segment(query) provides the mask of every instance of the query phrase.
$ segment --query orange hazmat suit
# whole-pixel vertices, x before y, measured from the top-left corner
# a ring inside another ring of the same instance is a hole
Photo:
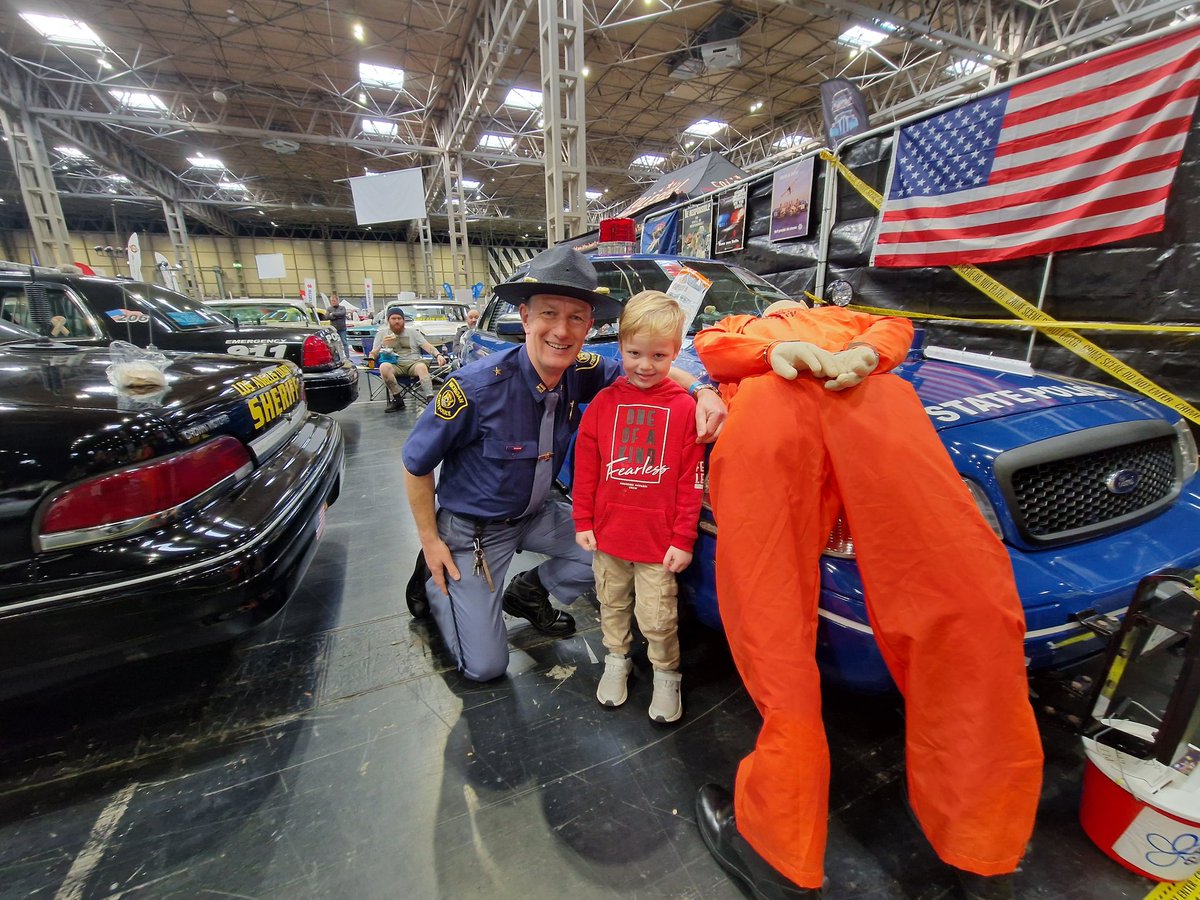
[[[830,307],[795,307],[761,317],[733,316],[697,335],[694,347],[730,402],[730,415],[712,453],[710,483],[717,528],[716,577],[719,608],[736,665],[764,720],[755,748],[739,765],[734,792],[737,828],[745,840],[776,869],[802,887],[821,886],[827,827],[829,759],[822,721],[815,651],[820,557],[840,510],[844,512],[854,542],[869,618],[881,653],[906,703],[907,778],[912,809],[936,852],[947,864],[984,876],[1014,871],[1032,831],[1041,782],[1042,752],[1028,693],[1024,657],[1024,618],[1007,553],[978,510],[910,384],[888,372],[904,359],[913,335],[909,321]],[[877,367],[858,384],[835,392],[803,367],[794,381],[771,371],[769,350],[782,341],[806,341],[832,353],[866,342],[879,354]]]

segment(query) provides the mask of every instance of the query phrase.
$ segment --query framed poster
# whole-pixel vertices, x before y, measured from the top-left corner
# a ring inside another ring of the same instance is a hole
[[[709,258],[712,252],[713,216],[712,203],[708,201],[681,209],[680,234],[680,255],[698,258]]]
[[[743,186],[733,191],[719,196],[717,206],[716,239],[716,253],[720,254],[741,250],[744,246],[745,217],[747,196],[747,187]]]
[[[808,232],[814,165],[814,158],[810,157],[776,171],[773,180],[769,238],[771,243],[805,236]]]
[[[654,253],[665,254],[674,253],[677,241],[677,231],[678,215],[676,210],[664,215],[655,217],[648,217],[644,220],[640,246],[641,252],[650,254]]]

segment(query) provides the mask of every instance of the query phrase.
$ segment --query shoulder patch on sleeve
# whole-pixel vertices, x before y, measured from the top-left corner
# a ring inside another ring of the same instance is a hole
[[[586,371],[597,367],[600,362],[600,356],[592,352],[582,352],[577,356],[576,365],[576,369],[580,371]]]
[[[446,420],[453,420],[459,413],[468,408],[469,402],[462,388],[456,379],[452,378],[446,381],[435,397],[435,412],[436,416]]]

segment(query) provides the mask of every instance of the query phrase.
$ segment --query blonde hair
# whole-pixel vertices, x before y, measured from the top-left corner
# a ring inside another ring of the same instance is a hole
[[[675,299],[658,290],[645,290],[631,297],[626,303],[619,319],[619,339],[632,338],[644,333],[671,338],[676,350],[681,347],[684,324],[684,310]]]

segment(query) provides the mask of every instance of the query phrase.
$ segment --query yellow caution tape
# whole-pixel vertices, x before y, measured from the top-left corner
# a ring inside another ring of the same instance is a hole
[[[875,307],[851,303],[845,308],[874,315],[900,317],[916,320],[995,327],[1029,328],[1040,329],[1055,327],[1044,323],[1029,322],[1017,319],[995,319],[960,317],[889,308]],[[1200,335],[1200,325],[1153,325],[1149,324],[1072,321],[1056,321],[1054,326],[1082,330],[1149,333],[1171,333],[1191,335]],[[815,303],[828,305],[828,302],[805,290],[805,296]]]
[[[1037,327],[1045,335],[1129,387],[1175,410],[1196,424],[1200,424],[1200,412],[1184,400],[1165,389],[1042,311],[973,265],[954,265],[951,270],[1023,322]],[[878,209],[882,207],[882,195],[857,177],[831,151],[823,150],[820,155],[822,159],[831,164],[864,198]]]
[[[1198,900],[1200,896],[1200,871],[1186,880],[1175,882],[1164,882],[1159,884],[1146,895],[1145,900]]]

